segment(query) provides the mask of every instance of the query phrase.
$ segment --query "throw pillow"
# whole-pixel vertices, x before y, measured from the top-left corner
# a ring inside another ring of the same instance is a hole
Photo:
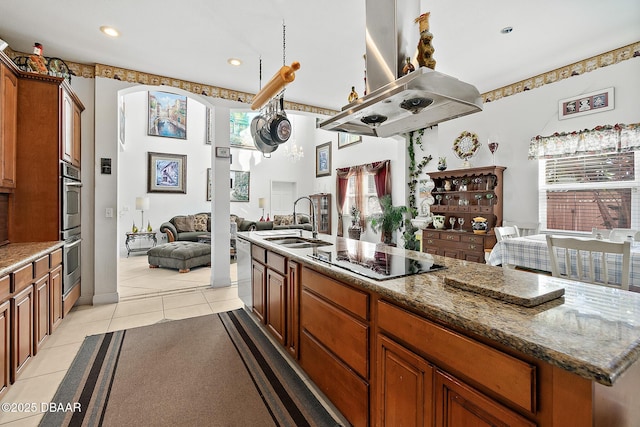
[[[208,215],[204,214],[198,214],[194,216],[194,227],[195,231],[207,231],[207,223]]]
[[[293,224],[293,215],[274,215],[273,222],[275,227],[276,226],[280,226],[289,225]]]
[[[178,232],[191,232],[196,231],[195,228],[194,221],[195,219],[193,215],[189,215],[187,216],[178,216],[174,218],[174,224]]]

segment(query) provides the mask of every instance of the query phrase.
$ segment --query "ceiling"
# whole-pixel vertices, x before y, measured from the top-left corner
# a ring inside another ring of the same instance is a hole
[[[266,83],[283,63],[283,19],[286,26],[286,64],[299,60],[301,68],[296,74],[296,80],[287,87],[285,98],[291,101],[337,110],[346,104],[352,85],[362,95],[364,68],[365,35],[364,0],[249,0],[241,1],[191,0],[184,2],[160,0],[57,0],[1,0],[0,36],[14,51],[31,52],[34,42],[42,43],[45,55],[80,63],[109,65],[256,94],[260,87],[259,61],[262,57],[262,85]],[[533,2],[506,0],[422,0],[422,12],[430,11],[436,69],[474,85],[483,93],[524,79],[640,40],[640,2],[636,0],[540,0]],[[122,35],[116,39],[108,38],[98,30],[103,25],[114,26]],[[227,58],[241,58],[243,65],[235,68],[227,64]],[[514,28],[512,33],[503,36],[499,31],[508,25]]]

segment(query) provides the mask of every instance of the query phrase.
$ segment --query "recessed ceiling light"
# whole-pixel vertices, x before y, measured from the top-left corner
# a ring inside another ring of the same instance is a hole
[[[120,35],[118,31],[115,28],[107,26],[101,26],[100,29],[100,31],[107,35],[111,37],[117,37]]]
[[[508,26],[503,28],[499,31],[503,34],[508,34],[512,32],[514,27]]]
[[[242,61],[240,59],[234,58],[229,58],[227,62],[231,65],[235,66],[239,66],[242,65]]]

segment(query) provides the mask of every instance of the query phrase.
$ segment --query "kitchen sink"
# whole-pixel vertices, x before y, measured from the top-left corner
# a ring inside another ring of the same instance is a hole
[[[332,243],[317,239],[306,238],[294,236],[290,236],[286,237],[280,237],[264,238],[271,243],[280,245],[284,246],[288,248],[310,248],[322,246],[332,245]]]

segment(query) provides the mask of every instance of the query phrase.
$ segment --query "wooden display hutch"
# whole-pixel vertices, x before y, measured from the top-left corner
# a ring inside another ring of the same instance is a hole
[[[437,201],[430,208],[432,215],[445,215],[445,224],[443,229],[434,229],[432,224],[429,229],[423,230],[423,252],[483,263],[485,262],[484,254],[486,249],[490,249],[496,244],[496,238],[492,228],[502,225],[503,211],[503,173],[506,167],[500,166],[483,167],[433,172],[428,174],[435,184],[432,194]],[[472,230],[472,219],[479,216],[486,218],[488,223],[488,234],[474,234]],[[461,229],[460,223],[456,222],[452,231],[450,221],[451,217],[465,219]]]
[[[332,227],[331,220],[331,194],[325,193],[321,193],[308,196],[313,200],[316,219],[317,221],[317,229],[318,233],[327,234],[331,234]]]

